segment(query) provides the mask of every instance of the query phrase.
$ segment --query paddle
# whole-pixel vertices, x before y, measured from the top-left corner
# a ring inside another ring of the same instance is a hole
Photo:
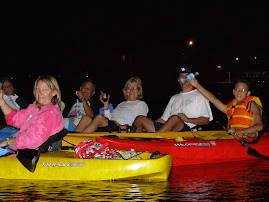
[[[248,145],[247,143],[240,139],[237,135],[233,133],[228,133],[231,135],[239,141],[240,141],[243,147],[245,147],[245,145],[248,149],[247,154],[251,156],[255,156],[261,158],[265,160],[269,160],[269,157],[265,156],[261,154],[256,150]],[[223,129],[227,131],[227,128],[225,127],[221,124],[221,125],[223,128]],[[220,124],[220,122],[216,121],[216,122]]]
[[[251,156],[255,156],[266,160],[269,160],[269,157],[262,155],[256,150],[248,145],[247,143],[240,139],[237,135],[233,133],[228,133],[230,134],[234,137],[241,142],[242,146],[246,147],[245,146],[248,148],[247,154]]]
[[[18,159],[26,169],[27,169],[31,172],[34,172],[40,155],[40,151],[39,150],[31,149],[19,149],[16,151],[10,148],[6,147],[3,148],[6,149],[12,153],[5,154],[7,155],[0,156],[1,157],[9,156],[10,155],[15,154]]]

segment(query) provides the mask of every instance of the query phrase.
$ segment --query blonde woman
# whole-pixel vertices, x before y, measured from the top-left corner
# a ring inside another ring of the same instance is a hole
[[[79,124],[75,131],[79,132],[88,133],[96,131],[98,127],[104,127],[108,126],[113,128],[114,127],[119,126],[123,128],[127,125],[131,126],[136,117],[141,115],[146,116],[149,110],[147,104],[143,101],[140,100],[143,98],[143,93],[142,82],[140,78],[134,77],[128,80],[125,84],[125,86],[123,89],[123,93],[126,100],[120,103],[111,114],[109,107],[109,100],[110,96],[108,96],[108,100],[105,102],[101,99],[102,95],[100,96],[100,100],[104,105],[104,115],[99,114],[93,119],[91,123],[87,125],[87,124],[83,123]]]
[[[20,129],[18,134],[16,137],[8,138],[0,142],[0,147],[12,145],[14,150],[19,149],[37,149],[41,145],[51,136],[59,132],[63,129],[64,125],[63,118],[58,104],[61,100],[61,95],[60,91],[59,86],[55,78],[51,76],[40,76],[35,82],[34,86],[33,91],[35,98],[34,103],[29,105],[26,109],[18,111],[13,109],[7,104],[3,98],[3,92],[4,91],[0,90],[0,107],[5,117],[7,124],[15,127]]]

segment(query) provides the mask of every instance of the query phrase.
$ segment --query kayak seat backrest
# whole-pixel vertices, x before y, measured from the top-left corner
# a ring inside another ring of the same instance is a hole
[[[68,132],[68,130],[66,129],[64,129],[59,132],[49,137],[46,142],[44,142],[40,147],[39,145],[39,149],[41,153],[50,152],[56,150],[60,147],[61,147],[62,143],[61,145],[63,139],[66,135]]]

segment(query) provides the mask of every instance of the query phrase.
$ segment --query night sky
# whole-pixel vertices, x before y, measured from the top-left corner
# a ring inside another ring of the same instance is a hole
[[[114,95],[114,106],[123,100],[122,89],[125,82],[130,76],[139,76],[143,81],[145,92],[145,100],[151,103],[161,101],[156,97],[163,97],[162,111],[171,95],[179,91],[177,80],[178,69],[182,65],[189,65],[195,70],[200,71],[200,80],[216,80],[216,74],[226,75],[227,71],[262,71],[268,69],[269,44],[268,13],[269,4],[264,1],[228,1],[206,3],[194,1],[144,1],[74,1],[70,4],[63,1],[39,1],[28,3],[12,3],[8,4],[1,3],[1,76],[7,75],[16,77],[20,87],[26,86],[30,93],[34,80],[41,74],[50,74],[58,78],[63,93],[63,97],[67,100],[68,95],[79,88],[79,83],[87,76],[95,80],[97,84],[97,89],[107,91]],[[223,65],[222,73],[217,72],[216,65]],[[193,40],[193,46],[188,46],[188,40]],[[121,59],[124,54],[125,62]],[[238,57],[238,62],[234,59]]]

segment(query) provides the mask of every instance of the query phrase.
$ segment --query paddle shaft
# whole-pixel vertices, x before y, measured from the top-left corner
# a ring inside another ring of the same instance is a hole
[[[247,143],[240,139],[237,135],[233,133],[228,133],[230,134],[239,141],[241,142],[242,146],[246,146],[248,149],[248,155],[254,156],[264,159],[269,160],[269,157],[262,155],[255,149],[254,149],[247,144]],[[224,130],[227,130],[227,128],[223,126],[222,126]]]
[[[233,137],[240,141],[243,146],[245,146],[250,149],[254,149],[253,148],[249,146],[246,142],[242,141],[236,134],[232,133],[230,133]]]
[[[233,133],[228,133],[230,134],[239,141],[241,142],[242,146],[245,146],[250,149],[254,149],[250,147],[247,143],[240,139],[237,135]],[[219,122],[217,121],[215,122],[221,125],[223,129],[227,131],[227,130],[228,129]]]
[[[16,151],[12,149],[7,146],[3,147],[3,148],[14,154],[18,154],[17,153]]]

